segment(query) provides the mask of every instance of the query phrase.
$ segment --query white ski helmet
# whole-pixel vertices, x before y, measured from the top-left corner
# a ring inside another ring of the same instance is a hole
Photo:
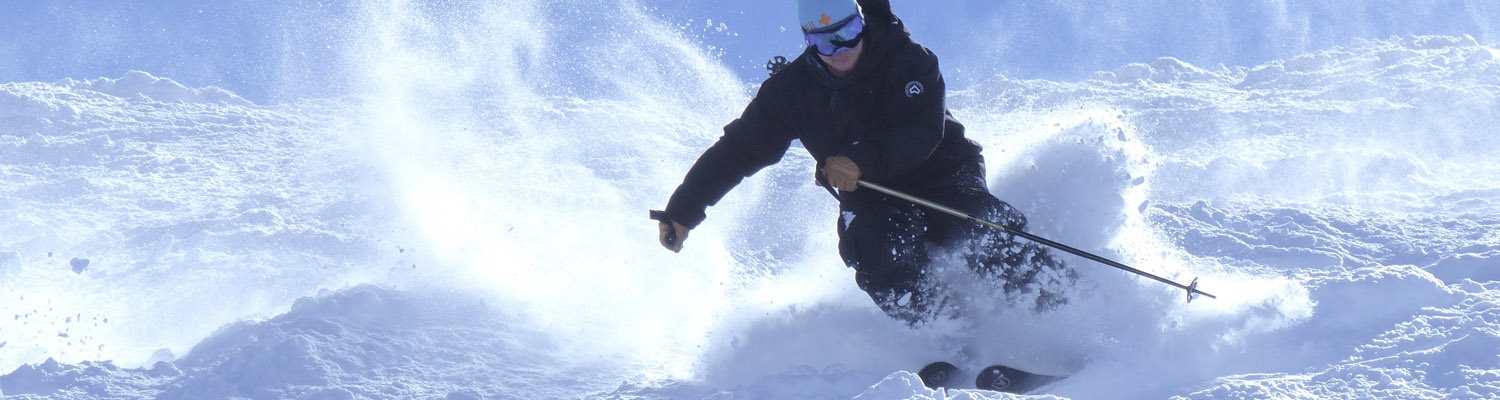
[[[799,25],[804,32],[821,28],[825,28],[835,23],[845,20],[850,16],[860,13],[860,9],[856,0],[798,0],[798,11]]]

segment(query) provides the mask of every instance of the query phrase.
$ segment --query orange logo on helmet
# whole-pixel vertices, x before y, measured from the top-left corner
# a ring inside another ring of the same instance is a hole
[[[826,14],[822,14],[819,22],[820,22],[822,26],[826,27],[830,25],[832,21],[831,16],[830,16]]]

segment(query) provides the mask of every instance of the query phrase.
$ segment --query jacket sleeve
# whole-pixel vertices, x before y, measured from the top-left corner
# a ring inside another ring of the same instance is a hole
[[[926,161],[943,141],[946,115],[945,84],[940,72],[936,56],[919,45],[909,43],[910,48],[898,55],[901,63],[894,68],[884,83],[889,89],[885,110],[891,118],[890,125],[885,129],[873,132],[864,132],[851,146],[848,155],[860,168],[864,178],[876,181],[899,177],[914,169]]]
[[[788,149],[795,136],[786,126],[782,116],[773,109],[773,100],[767,94],[771,82],[767,81],[739,118],[725,126],[723,136],[700,156],[671,197],[665,211],[671,219],[692,230],[706,218],[706,208],[715,204],[743,179],[752,175],[765,167],[779,162]]]

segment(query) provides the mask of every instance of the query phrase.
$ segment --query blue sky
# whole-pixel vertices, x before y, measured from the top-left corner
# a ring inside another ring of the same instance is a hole
[[[1379,38],[1410,34],[1472,35],[1484,44],[1500,42],[1500,5],[1493,1],[1300,1],[1235,0],[1213,1],[1152,0],[1034,1],[961,0],[942,2],[940,7],[923,0],[893,0],[893,9],[906,20],[916,38],[940,54],[951,87],[961,87],[1001,73],[1012,77],[1075,80],[1131,62],[1148,62],[1165,55],[1202,65],[1252,65],[1347,43],[1354,38]],[[351,3],[277,0],[234,0],[207,2],[176,0],[136,2],[40,0],[12,2],[0,17],[0,69],[0,82],[119,77],[132,68],[172,78],[190,86],[222,86],[259,103],[338,95],[345,89],[338,57],[348,36],[362,34],[349,29]],[[801,49],[793,21],[795,1],[641,0],[637,3],[661,20],[681,27],[684,35],[721,50],[723,62],[750,83],[764,76],[761,66],[773,55],[793,55]],[[596,1],[538,3],[554,7],[589,8]],[[434,2],[446,7],[464,7],[463,2]]]

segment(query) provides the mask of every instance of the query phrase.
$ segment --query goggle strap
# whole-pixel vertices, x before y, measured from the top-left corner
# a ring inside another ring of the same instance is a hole
[[[855,19],[860,17],[861,14],[855,13],[838,22],[828,26],[805,31],[805,34],[816,34],[836,32]]]

